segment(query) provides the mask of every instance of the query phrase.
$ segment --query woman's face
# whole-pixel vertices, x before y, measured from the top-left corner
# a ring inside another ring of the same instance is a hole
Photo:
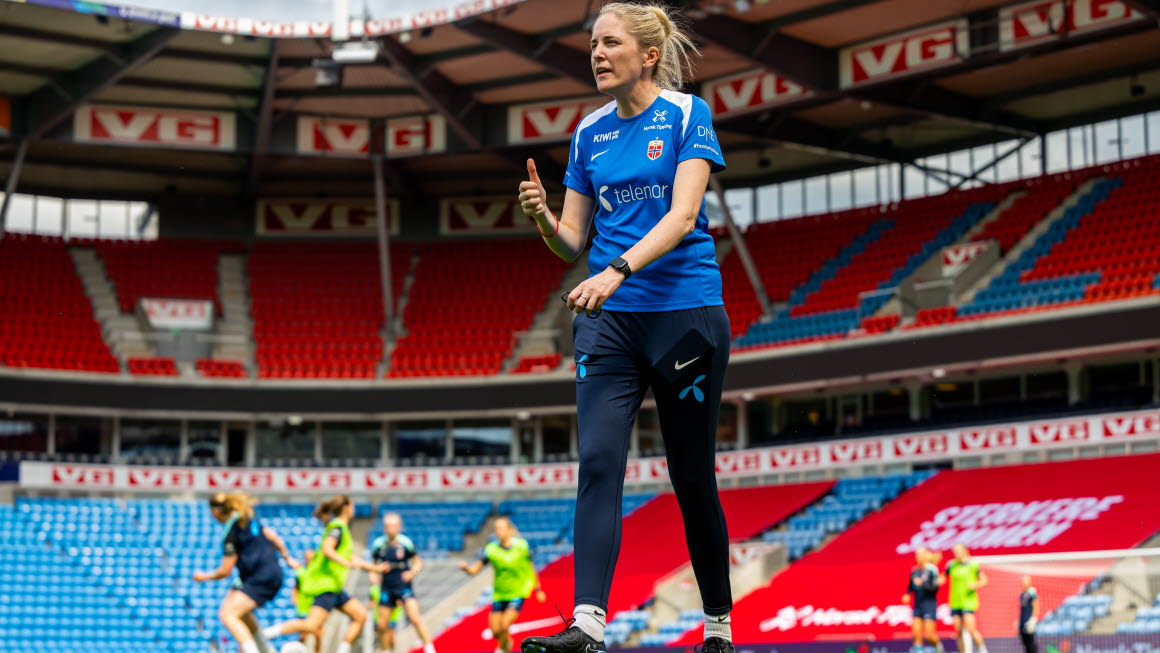
[[[646,63],[654,65],[659,54],[655,48],[650,48],[649,52],[642,52],[636,39],[627,32],[618,16],[611,13],[606,13],[597,19],[591,34],[591,53],[590,62],[598,90],[602,93],[616,95],[621,91],[631,89],[642,77]]]
[[[354,506],[353,502],[347,504],[340,509],[340,514],[344,520],[349,520],[353,518],[354,512]]]
[[[505,520],[497,520],[494,525],[495,535],[500,541],[507,539],[511,533],[511,525]]]
[[[219,507],[211,506],[211,513],[215,520],[221,523],[225,523],[228,519],[227,509],[223,507]]]

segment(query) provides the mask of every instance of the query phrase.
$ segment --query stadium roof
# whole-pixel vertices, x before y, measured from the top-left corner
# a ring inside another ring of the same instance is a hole
[[[329,57],[331,44],[327,38],[268,38],[278,27],[247,22],[248,30],[210,17],[195,23],[199,30],[0,0],[0,94],[11,99],[12,127],[0,146],[0,174],[7,176],[18,139],[30,140],[20,190],[66,196],[143,198],[169,191],[230,196],[371,195],[373,177],[366,153],[342,156],[303,150],[300,115],[367,119],[367,152],[387,151],[382,135],[394,118],[433,114],[445,133],[445,145],[384,159],[389,194],[401,196],[510,192],[527,156],[536,156],[545,180],[562,179],[568,141],[520,131],[521,121],[563,125],[571,114],[598,101],[588,64],[586,23],[596,1],[526,0],[476,17],[374,37],[382,49],[375,63],[346,66],[339,87],[317,86],[315,60]],[[709,100],[730,168],[721,178],[727,187],[755,185],[885,162],[907,162],[926,155],[1012,139],[1027,139],[1057,129],[1160,108],[1160,0],[1031,0],[856,0],[706,1],[680,2],[704,55],[691,89]],[[89,104],[148,109],[213,111],[237,121],[229,142],[195,149],[117,146],[85,134],[77,117]],[[355,121],[335,132],[353,138]]]

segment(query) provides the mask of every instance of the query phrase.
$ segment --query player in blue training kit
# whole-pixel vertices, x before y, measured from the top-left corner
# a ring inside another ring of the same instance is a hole
[[[384,535],[377,538],[372,544],[370,552],[377,571],[381,576],[381,587],[378,608],[378,620],[380,643],[380,650],[387,650],[391,617],[396,607],[402,607],[424,645],[424,653],[435,653],[430,635],[421,617],[418,602],[412,586],[412,581],[422,570],[422,561],[411,539],[402,533],[402,518],[396,513],[386,513],[383,518]]]
[[[915,551],[915,565],[910,572],[907,590],[903,597],[904,603],[913,599],[912,625],[914,653],[924,653],[924,641],[939,653],[943,653],[943,647],[937,636],[937,593],[941,583],[941,577],[932,551],[921,547]]]
[[[283,585],[283,572],[278,560],[280,554],[293,569],[300,565],[290,555],[284,541],[270,528],[262,527],[254,515],[253,499],[242,493],[218,493],[211,497],[209,503],[212,516],[222,524],[222,562],[214,572],[194,572],[193,579],[196,583],[226,578],[236,567],[238,574],[234,586],[227,594],[219,610],[219,618],[238,643],[242,653],[257,653],[270,649],[260,634],[259,626],[253,612],[274,598]]]
[[[705,653],[731,652],[728,534],[715,480],[715,444],[720,400],[730,345],[730,324],[722,302],[720,273],[703,203],[709,175],[725,168],[707,104],[699,98],[679,92],[682,59],[694,46],[671,21],[664,8],[621,3],[604,4],[592,31],[592,66],[599,90],[615,100],[581,120],[573,135],[564,185],[568,188],[560,220],[549,209],[533,161],[529,161],[529,180],[521,184],[520,198],[525,213],[534,219],[549,248],[568,261],[582,253],[592,223],[597,231],[587,258],[591,275],[566,297],[568,308],[577,312],[574,329],[580,465],[575,526],[575,601],[573,626],[551,637],[529,637],[522,642],[523,653],[587,653],[601,650],[611,582],[620,545],[623,483],[631,427],[648,389],[654,392],[668,458],[668,470],[683,516],[687,543],[706,615]]]

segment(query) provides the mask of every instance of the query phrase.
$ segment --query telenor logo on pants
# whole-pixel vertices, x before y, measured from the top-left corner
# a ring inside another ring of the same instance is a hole
[[[703,391],[696,385],[707,377],[703,374],[698,376],[697,376],[693,383],[681,391],[679,395],[679,399],[684,399],[691,391],[695,400],[699,403],[703,402],[705,397]]]

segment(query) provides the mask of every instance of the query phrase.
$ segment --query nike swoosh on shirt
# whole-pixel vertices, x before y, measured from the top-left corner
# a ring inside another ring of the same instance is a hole
[[[701,357],[697,357],[684,363],[674,362],[674,367],[676,370],[680,370],[686,367],[700,358]]]
[[[609,151],[610,151],[610,148],[600,152],[592,155],[590,161],[594,161],[595,159],[596,158]]]

